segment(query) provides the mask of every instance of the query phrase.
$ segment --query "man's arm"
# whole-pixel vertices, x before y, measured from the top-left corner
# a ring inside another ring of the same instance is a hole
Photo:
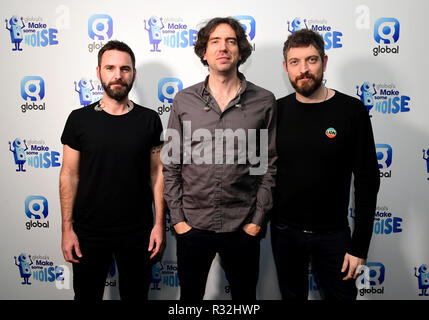
[[[377,197],[380,184],[380,180],[379,171],[372,128],[369,116],[366,107],[362,104],[357,115],[357,125],[354,133],[355,137],[353,161],[354,188],[355,198],[355,224],[351,244],[345,256],[342,271],[345,272],[348,268],[348,273],[344,280],[355,278],[360,274],[361,270],[359,266],[365,265],[370,242],[372,236]]]
[[[277,107],[275,98],[272,94],[267,102],[269,106],[265,121],[266,125],[264,129],[268,130],[268,153],[267,170],[261,177],[261,181],[256,196],[256,207],[255,212],[250,223],[243,226],[244,231],[251,235],[255,236],[259,233],[266,221],[267,212],[272,208],[273,202],[273,198],[272,194],[275,183],[276,166],[275,163],[277,159],[276,145],[277,111]]]
[[[180,98],[180,92],[175,99],[172,106],[167,130],[165,138],[166,143],[165,143],[163,151],[165,153],[163,167],[165,186],[165,193],[164,193],[167,204],[170,211],[171,223],[178,234],[182,234],[191,229],[191,228],[186,222],[183,211],[182,202],[182,196],[183,192],[182,185],[182,172],[181,174],[182,167],[181,162],[183,158],[181,142],[183,138],[182,133],[182,125],[177,111],[178,105],[178,101]],[[180,150],[180,156],[175,163],[166,153],[170,150]],[[178,141],[174,140],[174,136],[179,137]],[[168,159],[168,164],[164,161]],[[169,137],[173,138],[170,142]]]
[[[155,222],[151,232],[149,245],[148,250],[152,252],[150,259],[161,253],[163,249],[165,241],[165,212],[164,189],[164,179],[162,171],[162,165],[160,155],[162,144],[161,146],[155,147],[151,150],[150,165],[150,172],[151,184],[154,202],[155,212]]]
[[[78,239],[73,229],[72,220],[73,207],[76,196],[79,178],[79,168],[80,152],[71,148],[64,144],[63,151],[63,162],[60,174],[60,199],[62,219],[62,250],[64,257],[67,262],[79,263],[79,261],[73,257],[73,249],[78,257],[82,257],[80,250]]]

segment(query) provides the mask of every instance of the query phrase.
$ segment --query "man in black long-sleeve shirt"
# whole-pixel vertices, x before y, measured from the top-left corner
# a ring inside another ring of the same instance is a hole
[[[356,299],[357,293],[355,281],[366,260],[372,232],[377,193],[379,188],[380,180],[373,135],[369,116],[364,105],[358,100],[322,85],[323,73],[326,69],[327,57],[324,52],[324,40],[319,34],[311,30],[301,30],[290,35],[284,46],[285,70],[296,92],[278,100],[278,128],[277,135],[278,167],[272,222],[272,242],[282,299],[308,299],[308,265],[311,260],[313,270],[318,278],[322,296],[328,299]],[[355,203],[355,229],[351,236],[347,218],[352,173],[354,177]]]

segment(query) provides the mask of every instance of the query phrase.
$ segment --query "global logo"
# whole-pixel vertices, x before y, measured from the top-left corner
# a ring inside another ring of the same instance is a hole
[[[247,36],[248,36],[249,41],[250,41],[254,40],[256,33],[256,23],[255,19],[251,16],[247,15],[237,15],[239,16],[235,16],[234,18],[239,21],[245,31]]]
[[[48,169],[46,168],[61,167],[60,158],[60,153],[56,151],[52,150],[47,146],[43,140],[39,141],[34,140],[30,140],[26,141],[26,139],[16,138],[13,142],[9,141],[9,151],[13,153],[13,157],[14,163],[19,167],[15,170],[18,172],[26,172],[26,169],[24,169],[24,164],[26,164],[30,167],[43,169],[42,168]]]
[[[48,215],[48,202],[46,198],[42,196],[28,196],[25,200],[25,214],[30,220],[25,223],[26,230],[30,230],[32,228],[49,228],[49,221],[38,221],[41,220],[45,220]]]
[[[382,286],[385,280],[385,274],[386,272],[385,267],[382,263],[378,262],[368,262],[363,268],[363,273],[357,278],[356,283],[360,296],[364,296],[366,294],[384,294],[384,286]]]
[[[21,93],[22,99],[27,102],[21,105],[21,111],[24,113],[30,110],[45,110],[46,106],[45,107],[45,102],[41,103],[35,103],[42,100],[45,96],[45,83],[42,77],[38,76],[27,76],[22,79],[20,83]]]
[[[77,93],[79,97],[79,102],[81,106],[86,106],[100,100],[104,94],[104,90],[100,82],[85,78],[82,78],[78,81],[74,81],[74,89]]]
[[[392,162],[392,148],[390,145],[386,144],[377,144],[375,145],[376,149],[376,154],[378,162],[378,166],[380,170],[380,177],[389,178],[391,177],[391,170],[387,171],[384,171],[387,169],[391,166]]]
[[[45,84],[43,79],[39,76],[25,76],[21,81],[21,94],[22,98],[26,101],[36,101],[41,100],[44,98],[45,94]]]
[[[158,112],[160,116],[161,115],[166,112],[170,112],[171,108],[171,104],[172,104],[175,96],[179,91],[183,89],[183,85],[182,81],[178,78],[161,78],[158,83],[158,97],[159,101],[164,104],[158,108]]]
[[[399,46],[394,47],[388,46],[398,42],[399,38],[400,30],[400,25],[399,21],[395,18],[379,18],[374,25],[374,40],[380,44],[378,47],[373,47],[373,55],[376,56],[381,53],[382,54],[386,53],[389,54],[399,54]],[[384,48],[380,45],[385,45]]]
[[[42,21],[44,20],[40,17],[35,18],[33,17],[29,18],[25,18],[27,25],[25,25],[23,17],[19,18],[18,16],[12,16],[9,20],[5,19],[6,24],[6,28],[10,33],[10,38],[11,42],[14,46],[11,51],[21,51],[24,49],[20,46],[23,43],[28,46],[35,47],[45,47],[49,45],[58,45],[57,35],[59,30],[52,28],[48,28],[47,24]]]
[[[105,14],[93,14],[88,20],[88,34],[91,39],[96,40],[107,40],[111,38],[113,34],[113,20],[109,15]]]
[[[45,219],[48,215],[48,203],[46,198],[42,196],[28,196],[25,200],[25,213],[28,218],[33,219],[31,218],[38,219]]]
[[[151,46],[150,52],[161,52],[160,45],[174,49],[185,48],[194,46],[198,31],[190,28],[183,20],[182,18],[164,18],[156,16],[152,16],[147,20],[143,20],[144,24],[144,28],[148,33],[148,39]]]
[[[94,42],[88,44],[88,48],[89,52],[93,52],[95,50],[99,50],[105,44],[101,40],[105,41],[110,39],[113,35],[113,19],[109,15],[105,14],[93,14],[88,20],[88,35]],[[97,44],[95,41],[101,41]]]
[[[385,84],[387,83],[378,84],[367,82],[365,82],[361,85],[356,85],[357,95],[367,108],[368,112],[372,110],[378,114],[387,115],[392,115],[410,111],[409,103],[411,99],[406,95],[401,95],[394,84]]]
[[[310,29],[319,33],[320,33],[323,38],[325,43],[324,48],[325,50],[341,48],[342,46],[342,39],[343,33],[339,31],[334,29],[331,25],[329,25],[326,19],[303,19],[299,17],[295,17],[292,21],[287,20],[288,30],[290,33],[294,33],[296,31],[304,29]]]
[[[400,25],[398,20],[394,18],[379,18],[374,25],[374,38],[377,43],[384,44],[390,44],[398,42],[399,37]]]

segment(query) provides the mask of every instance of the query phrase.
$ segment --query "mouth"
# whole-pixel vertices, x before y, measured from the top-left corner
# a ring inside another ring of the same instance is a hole
[[[123,83],[114,83],[110,84],[110,87],[123,87],[127,86]]]

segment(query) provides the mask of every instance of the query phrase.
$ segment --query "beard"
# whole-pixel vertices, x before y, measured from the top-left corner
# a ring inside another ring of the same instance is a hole
[[[313,74],[308,71],[296,77],[295,80],[290,79],[291,84],[296,91],[297,92],[302,95],[302,96],[307,97],[311,96],[321,85],[323,80],[323,71],[318,74]],[[298,85],[299,80],[306,78],[308,79],[304,81],[299,84]]]
[[[111,98],[117,101],[120,101],[127,97],[133,85],[134,80],[133,80],[129,83],[127,83],[121,80],[114,81],[107,84],[100,78],[101,82],[103,88],[105,93]],[[112,90],[111,86],[116,84],[120,84],[121,86],[122,87],[117,87],[113,89]]]

